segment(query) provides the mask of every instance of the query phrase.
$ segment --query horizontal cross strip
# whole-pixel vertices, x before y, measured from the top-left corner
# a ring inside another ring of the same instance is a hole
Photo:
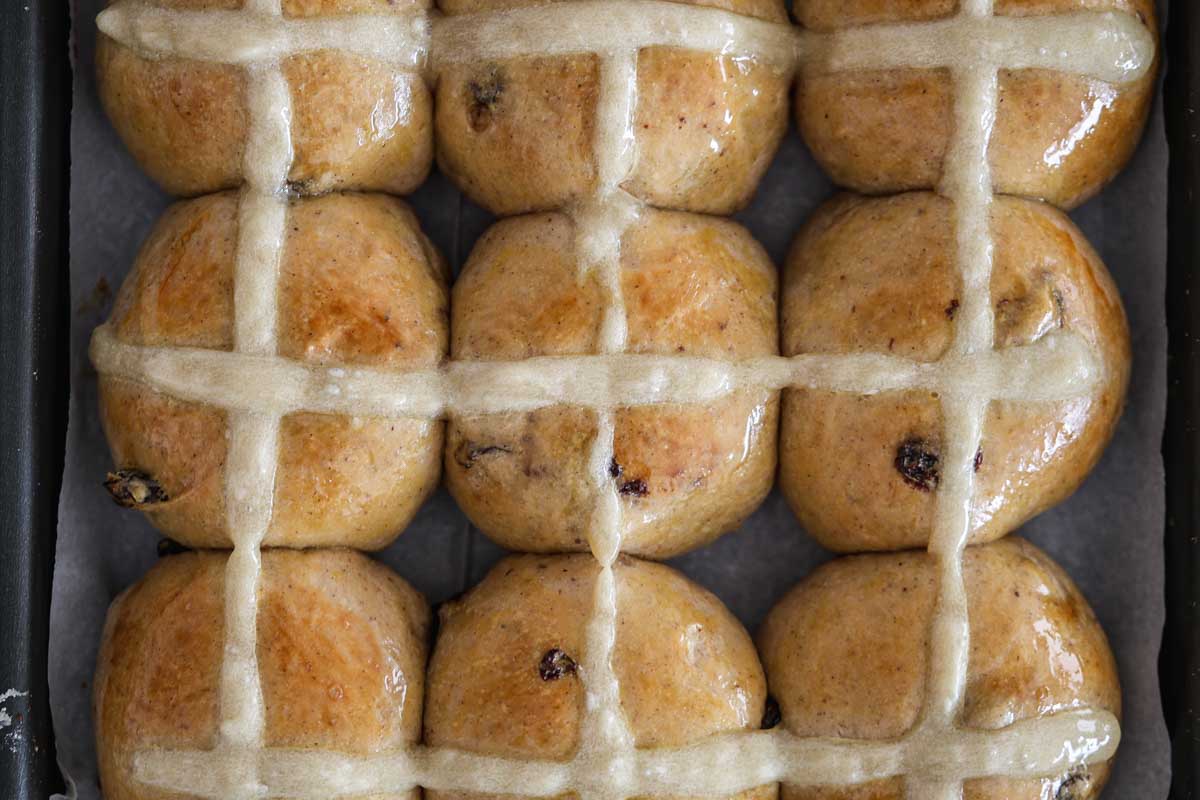
[[[922,362],[876,353],[818,354],[725,361],[690,356],[625,354],[536,357],[518,361],[453,361],[442,367],[405,371],[309,364],[284,357],[192,348],[139,346],[119,342],[108,324],[96,329],[89,354],[99,374],[137,382],[182,400],[213,405],[232,410],[282,414],[303,411],[370,416],[422,418],[526,411],[559,405],[606,409],[661,404],[707,404],[738,391],[796,387],[864,394],[920,388],[944,395],[1046,403],[1086,395],[1102,380],[1104,368],[1086,342],[1074,332],[1056,332],[1028,345]]]
[[[636,750],[632,755],[628,795],[729,796],[766,783],[782,782],[797,785],[846,785],[903,775],[939,780],[960,780],[981,777],[1037,778],[1059,776],[1080,763],[1099,763],[1113,757],[1120,735],[1117,719],[1107,712],[1083,708],[1020,722],[998,730],[951,730],[887,741],[799,737],[782,730],[721,734],[689,747]],[[497,786],[520,786],[524,795],[550,797],[604,779],[611,765],[576,759],[566,762],[509,758],[415,745],[409,749],[357,757],[332,751],[267,748],[257,752],[262,797],[316,798],[397,793],[419,786],[440,791],[493,792]],[[222,798],[228,776],[245,753],[233,748],[208,751],[146,750],[135,755],[135,773],[142,783],[169,788],[183,776],[192,794],[208,798]]]
[[[375,58],[414,68],[421,67],[428,55],[430,17],[424,13],[381,15],[377,14],[293,19],[251,11],[167,9],[151,5],[143,0],[122,0],[98,14],[97,25],[103,33],[147,57],[156,58],[170,57],[236,65],[274,61],[292,55],[323,50],[333,50]]]
[[[967,62],[1014,69],[1041,68],[1083,74],[1114,83],[1139,79],[1154,61],[1154,38],[1135,17],[1123,13],[1087,11],[1036,17],[956,17],[920,23],[880,24],[823,33],[735,14],[728,11],[659,0],[585,0],[446,17],[424,13],[290,19],[241,11],[191,11],[156,8],[140,0],[123,0],[101,13],[97,23],[103,32],[148,57],[175,57],[241,65],[319,50],[338,50],[375,57],[415,69],[432,59],[435,64],[496,59],[623,51],[662,46],[756,58],[790,67],[799,64],[815,72],[901,68],[961,67]]]

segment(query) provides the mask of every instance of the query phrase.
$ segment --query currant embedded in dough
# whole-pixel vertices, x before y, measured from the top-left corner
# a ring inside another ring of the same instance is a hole
[[[502,560],[479,585],[461,599],[442,607],[439,633],[430,662],[424,729],[426,745],[526,759],[567,760],[577,751],[585,708],[583,688],[587,621],[592,609],[593,590],[600,567],[589,555],[549,556],[523,555]],[[615,566],[618,612],[613,668],[620,683],[621,708],[638,748],[678,747],[720,732],[758,729],[762,720],[766,696],[761,667],[748,634],[716,598],[669,567],[622,556]],[[773,784],[739,794],[743,800],[770,800],[777,792]],[[463,795],[429,791],[433,800],[451,800]]]
[[[431,94],[421,76],[409,68],[360,55],[330,49],[288,56],[280,66],[290,88],[293,159],[288,177],[291,190],[311,195],[338,189],[374,190],[402,194],[412,191],[426,179],[433,157]],[[245,67],[169,57],[151,59],[101,34],[97,42],[96,70],[100,98],[114,126],[142,168],[171,194],[189,196],[239,186],[244,179],[244,148],[250,126]],[[315,18],[351,14],[410,14],[430,8],[428,0],[282,0],[283,15],[288,18]],[[153,6],[186,10],[237,9],[240,0],[154,0]]]
[[[1043,69],[1001,70],[998,111],[988,153],[996,192],[1041,198],[1065,208],[1073,208],[1094,195],[1124,167],[1139,141],[1156,85],[1156,69],[1151,69],[1130,85],[1117,85],[1084,76]],[[796,84],[796,113],[799,127],[813,155],[838,184],[865,193],[885,193],[937,187],[943,176],[945,159],[954,128],[952,80],[947,70],[911,68],[802,74]],[[954,14],[958,4],[949,0],[910,0],[900,3],[871,0],[794,0],[795,15],[802,25],[815,31],[831,31],[859,25],[936,19]],[[996,0],[995,13],[1002,16],[1031,16],[1109,10],[1134,15],[1157,37],[1157,26],[1153,0]]]
[[[602,88],[600,57],[595,53],[445,64],[439,71],[436,92],[436,133],[439,166],[473,199],[496,214],[507,215],[566,207],[591,197],[597,185],[598,169],[595,159],[597,104]],[[789,70],[748,58],[650,46],[638,54],[631,146],[637,151],[635,166],[621,187],[652,205],[710,213],[731,213],[747,203],[771,159],[786,128]],[[694,3],[785,24],[787,14],[778,0],[706,0]],[[531,5],[507,0],[448,0],[440,5],[449,16]]]
[[[388,569],[356,552],[341,549],[304,551],[272,550],[264,552],[259,598],[257,652],[266,715],[265,746],[285,748],[318,748],[363,754],[409,746],[420,737],[429,613],[423,597]],[[184,796],[145,785],[134,778],[134,754],[159,749],[212,749],[218,739],[221,665],[224,653],[224,585],[228,553],[194,552],[166,557],[114,601],[106,623],[94,680],[94,715],[101,782],[106,800],[162,800]],[[418,791],[370,800],[416,800]]]
[[[701,545],[740,523],[763,499],[772,485],[776,460],[777,392],[745,390],[706,406],[648,406],[615,411],[615,447],[608,471],[623,508],[623,551],[662,558]],[[647,211],[626,234],[619,275],[628,328],[628,352],[687,355],[733,360],[777,353],[775,272],[768,258],[746,231],[733,222],[675,212]],[[586,550],[595,494],[588,471],[589,446],[597,431],[594,411],[561,406],[531,411],[482,416],[451,416],[447,437],[445,467],[449,489],[474,523],[504,547],[526,551]],[[508,219],[491,228],[477,245],[453,290],[452,355],[457,360],[517,360],[534,356],[596,353],[606,299],[596,272],[580,277],[571,219],[558,213]]]
[[[331,195],[291,202],[280,270],[278,338],[280,356],[314,364],[411,369],[438,365],[446,354],[448,303],[444,262],[419,230],[415,217],[401,201],[380,195]],[[395,538],[439,481],[444,424],[437,420],[380,418],[294,412],[282,419],[272,518],[266,537],[267,545],[382,548]],[[110,323],[118,341],[132,344],[230,350],[233,338],[233,277],[237,221],[237,195],[228,192],[182,202],[169,209],[147,240],[120,293]],[[191,547],[230,547],[225,512],[226,412],[216,408],[175,399],[132,381],[100,375],[101,416],[117,469],[158,486],[164,494],[136,503],[165,534]]]
[[[1099,387],[1089,395],[1053,403],[994,402],[986,413],[977,463],[972,542],[996,539],[1067,496],[1085,479],[1110,438],[1122,408],[1130,367],[1130,343],[1120,298],[1102,262],[1068,218],[1048,205],[1014,198],[997,198],[990,212],[996,259],[990,287],[998,349],[1027,345],[1064,328],[1081,336],[1099,357],[1102,369]],[[885,198],[837,197],[819,210],[798,237],[788,260],[782,304],[784,354],[878,352],[931,362],[945,355],[960,302],[950,202],[933,194],[914,193]],[[828,548],[841,552],[898,549],[927,544],[939,486],[943,436],[940,400],[930,391],[908,390],[864,396],[809,389],[785,390],[780,441],[781,488],[807,530]]]
[[[887,739],[903,736],[917,721],[925,689],[930,625],[937,589],[935,558],[923,551],[837,558],[808,576],[771,611],[757,637],[773,697],[779,702],[783,726],[794,735]],[[967,684],[960,726],[973,729],[993,729],[1075,708],[1090,707],[1120,715],[1121,698],[1114,659],[1103,631],[1082,594],[1058,565],[1027,541],[1015,537],[965,550],[964,569],[971,627]],[[1109,762],[1073,768],[1048,780],[991,778],[966,781],[964,797],[973,800],[1041,800],[1048,797],[1088,800],[1097,796],[1109,775]],[[783,800],[903,800],[903,778],[892,778],[850,788],[783,786]]]

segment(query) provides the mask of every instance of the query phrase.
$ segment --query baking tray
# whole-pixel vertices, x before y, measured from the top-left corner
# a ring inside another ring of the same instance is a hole
[[[1172,800],[1200,797],[1200,236],[1200,4],[1191,1],[1173,4],[1168,29],[1168,68],[1165,91],[1165,112],[1169,151],[1167,318],[1169,335],[1168,360],[1168,406],[1163,451],[1166,474],[1166,566],[1167,618],[1160,660],[1160,676],[1164,710],[1173,745]]]
[[[0,798],[46,798],[62,783],[55,765],[47,682],[48,629],[59,487],[62,473],[68,394],[67,313],[67,232],[69,169],[68,141],[71,88],[68,9],[65,3],[8,0],[0,5],[0,696],[5,696],[0,731]]]
[[[0,415],[0,501],[5,512],[0,523],[0,695],[12,688],[25,693],[4,706],[15,718],[0,733],[0,798],[46,798],[63,788],[54,762],[46,680],[50,588],[67,406],[67,242],[68,133],[70,105],[69,9],[65,3],[10,0],[0,6],[0,261]],[[1168,493],[1167,562],[1168,619],[1161,660],[1162,696],[1174,747],[1173,798],[1200,797],[1197,770],[1200,760],[1200,633],[1196,617],[1200,603],[1200,500],[1197,483],[1200,447],[1200,278],[1191,269],[1200,253],[1200,201],[1192,191],[1200,185],[1200,10],[1191,2],[1175,2],[1168,32],[1167,129],[1171,147],[1168,321],[1171,334],[1169,404],[1164,446]]]

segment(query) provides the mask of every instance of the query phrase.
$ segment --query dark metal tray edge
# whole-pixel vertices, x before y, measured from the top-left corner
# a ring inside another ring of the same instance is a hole
[[[1172,800],[1200,797],[1200,481],[1200,268],[1200,128],[1200,6],[1186,0],[1172,4],[1167,36],[1168,66],[1164,107],[1170,155],[1168,213],[1168,271],[1167,320],[1170,339],[1168,369],[1168,405],[1163,451],[1166,479],[1167,525],[1165,530],[1167,618],[1159,666],[1164,708],[1173,748]]]
[[[43,799],[62,788],[54,748],[47,679],[48,632],[59,491],[62,474],[68,399],[68,255],[67,248],[71,83],[68,4],[62,1],[8,0],[0,5],[0,694],[17,691],[5,705],[11,720],[0,733],[0,797],[16,800]]]
[[[68,3],[12,0],[0,5],[0,694],[11,687],[30,692],[21,718],[0,746],[0,798],[43,800],[63,788],[55,762],[46,677],[51,582],[67,416],[68,232],[69,142],[71,82]],[[1187,1],[1173,4],[1167,39],[1166,124],[1171,156],[1169,183],[1169,250],[1167,315],[1170,334],[1168,412],[1163,444],[1167,494],[1167,620],[1160,663],[1164,709],[1173,744],[1172,800],[1200,797],[1200,268],[1200,135],[1200,8]]]

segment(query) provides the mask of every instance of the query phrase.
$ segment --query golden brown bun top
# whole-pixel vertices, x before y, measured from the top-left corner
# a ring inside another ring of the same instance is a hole
[[[783,0],[671,0],[685,4],[716,8],[747,16],[779,22],[787,22],[787,14]],[[439,0],[438,7],[447,14],[452,15],[518,8],[545,4],[546,0]],[[570,0],[549,0],[553,2],[570,2]]]
[[[443,606],[441,631],[430,667],[429,699],[425,721],[427,743],[487,753],[565,759],[576,752],[585,694],[577,672],[546,680],[538,670],[547,653],[557,648],[577,665],[585,663],[586,624],[591,615],[598,564],[590,555],[568,556],[516,556],[505,559],[462,600]],[[623,708],[638,747],[677,746],[712,733],[758,727],[765,699],[765,682],[750,637],[719,600],[669,567],[622,557],[616,568],[619,612],[613,665],[620,683]]]
[[[436,365],[447,349],[445,264],[418,228],[416,218],[402,201],[382,195],[333,194],[291,203],[279,282],[279,352],[286,357],[310,361],[387,366]],[[233,344],[233,277],[237,235],[237,194],[222,193],[180,202],[169,208],[147,239],[118,296],[112,317],[119,340],[150,346],[185,346],[229,351]]]
[[[917,552],[844,557],[825,564],[801,583],[769,614],[759,638],[773,696],[779,701],[787,728],[800,736],[823,735],[875,739],[901,736],[915,724],[924,697],[927,669],[929,623],[936,597],[936,566],[931,555]],[[963,562],[972,630],[968,680],[961,724],[967,728],[992,729],[1070,708],[1088,707],[1120,713],[1121,698],[1112,652],[1094,614],[1066,573],[1033,545],[1015,536],[988,545],[968,548]]]
[[[811,29],[825,31],[866,24],[929,20],[952,16],[960,7],[958,0],[794,0],[794,13],[801,25]],[[1059,14],[1085,10],[1101,11],[1114,10],[1135,14],[1157,34],[1154,0],[995,0],[995,15],[1021,16]]]
[[[789,258],[783,296],[783,354],[812,353],[881,352],[930,362],[943,356],[951,342],[956,313],[961,301],[950,201],[930,193],[908,193],[878,199],[842,194],[818,210],[799,236]],[[1100,258],[1065,214],[1043,203],[998,196],[991,212],[996,259],[990,288],[995,316],[995,347],[1027,345],[1059,329],[1073,330],[1098,349],[1110,368],[1128,370],[1128,334],[1119,294]]]
[[[218,683],[223,654],[224,558],[214,553],[197,552],[161,559],[145,577],[116,598],[108,613],[95,679],[95,716],[98,736],[112,742],[136,742],[139,747],[211,748],[215,743],[219,708]],[[104,760],[109,754],[100,746],[99,755]],[[184,727],[179,720],[190,720]]]
[[[281,0],[283,15],[287,17],[311,17],[361,13],[376,14],[402,13],[413,8],[426,9],[432,7],[432,0]],[[244,0],[150,0],[151,4],[158,7],[181,10],[235,10],[243,8]],[[109,0],[108,4],[112,4],[116,0]]]
[[[624,237],[622,287],[629,329],[627,351],[726,358],[744,358],[777,353],[776,273],[764,251],[740,225],[724,219],[648,209]],[[596,270],[580,282],[574,246],[573,223],[563,214],[541,214],[500,221],[481,238],[453,289],[452,357],[466,360],[519,359],[537,355],[572,355],[594,353],[606,299]]]
[[[264,551],[258,627],[258,659],[266,708],[266,746],[313,747],[363,753],[414,742],[419,732],[429,614],[422,597],[388,569],[350,550]],[[224,639],[223,612],[225,553],[197,552],[167,557],[115,601],[109,612],[95,679],[95,714],[102,776],[112,797],[161,797],[161,792],[130,788],[132,754],[150,747],[208,749],[215,744],[218,727],[220,673]]]

